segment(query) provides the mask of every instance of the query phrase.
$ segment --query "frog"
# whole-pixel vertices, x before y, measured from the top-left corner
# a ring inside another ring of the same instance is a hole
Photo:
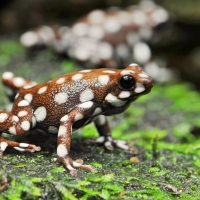
[[[121,69],[106,68],[92,69],[83,69],[63,75],[47,82],[38,84],[35,82],[16,76],[11,72],[5,72],[2,76],[2,80],[6,93],[12,104],[10,111],[0,110],[0,157],[2,157],[7,147],[10,147],[21,152],[36,152],[41,150],[41,147],[34,144],[13,141],[2,136],[2,133],[7,133],[12,135],[23,136],[31,131],[40,130],[50,135],[55,135],[57,138],[57,161],[64,165],[65,168],[69,170],[70,174],[75,175],[77,172],[77,168],[86,169],[92,171],[94,168],[90,165],[84,163],[82,159],[73,160],[70,155],[70,149],[72,137],[72,133],[76,130],[87,125],[93,121],[100,136],[94,141],[109,150],[116,148],[122,149],[126,151],[130,150],[130,146],[126,141],[113,139],[111,135],[111,131],[107,120],[107,116],[123,113],[129,106],[134,101],[139,97],[144,95],[150,92],[154,84],[153,79],[138,65],[133,63],[125,68]]]

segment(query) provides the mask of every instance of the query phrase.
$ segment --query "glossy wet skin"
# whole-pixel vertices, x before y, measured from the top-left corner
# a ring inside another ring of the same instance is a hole
[[[58,144],[57,148],[58,160],[64,164],[66,168],[74,172],[74,167],[88,168],[91,169],[91,166],[83,165],[81,160],[75,162],[69,157],[72,129],[77,129],[93,121],[94,121],[100,136],[97,142],[103,143],[106,148],[111,149],[115,146],[128,150],[128,146],[123,142],[114,141],[111,137],[109,127],[107,122],[105,116],[121,113],[128,107],[130,103],[140,96],[149,92],[153,86],[153,81],[137,64],[131,64],[126,69],[118,70],[105,68],[93,70],[82,70],[65,75],[48,82],[34,86],[34,83],[12,75],[8,73],[3,75],[3,81],[4,85],[15,90],[19,89],[19,94],[16,95],[12,111],[8,112],[0,111],[0,131],[16,135],[24,135],[32,129],[40,129],[51,134],[58,135]],[[36,151],[41,149],[31,144],[14,143],[0,137],[1,150],[2,154],[7,146],[11,146],[20,151]]]

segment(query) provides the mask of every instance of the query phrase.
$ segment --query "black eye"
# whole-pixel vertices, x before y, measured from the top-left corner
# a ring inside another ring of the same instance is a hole
[[[132,89],[134,87],[135,83],[135,81],[133,77],[131,76],[126,75],[124,76],[120,79],[120,83],[121,87],[123,87],[125,89]]]

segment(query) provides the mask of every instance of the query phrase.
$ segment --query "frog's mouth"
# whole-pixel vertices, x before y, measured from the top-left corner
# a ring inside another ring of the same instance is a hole
[[[150,92],[153,86],[152,84],[152,87],[150,87],[146,88],[143,92],[137,93],[135,93],[130,97],[126,99],[122,99],[125,100],[129,100],[127,99],[135,100],[139,97],[147,94]]]

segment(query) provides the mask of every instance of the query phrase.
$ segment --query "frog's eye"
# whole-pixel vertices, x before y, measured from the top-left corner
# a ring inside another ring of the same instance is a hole
[[[133,77],[128,75],[126,75],[122,77],[119,82],[122,88],[127,89],[128,90],[133,88],[135,84],[135,81]]]

